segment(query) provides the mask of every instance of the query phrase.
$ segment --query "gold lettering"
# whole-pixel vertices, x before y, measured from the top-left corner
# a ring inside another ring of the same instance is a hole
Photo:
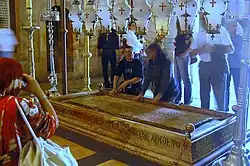
[[[141,140],[144,140],[148,142],[152,142],[153,144],[167,146],[167,147],[180,148],[181,144],[179,141],[170,139],[168,137],[155,134],[143,129],[138,129],[123,121],[112,120],[108,120],[103,117],[82,111],[75,111],[77,110],[72,111],[72,110],[66,107],[60,107],[60,112],[58,112],[58,114],[65,115],[65,114],[73,116],[79,118],[86,123],[90,124],[94,124],[93,127],[96,128],[98,126],[106,130],[114,130],[119,131],[120,134],[124,141],[128,141],[131,136],[136,137]]]

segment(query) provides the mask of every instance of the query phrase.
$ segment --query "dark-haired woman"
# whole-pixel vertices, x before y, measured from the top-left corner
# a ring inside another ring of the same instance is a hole
[[[161,101],[174,102],[179,92],[178,91],[178,86],[173,76],[173,68],[170,60],[168,60],[159,45],[155,43],[153,43],[147,48],[146,52],[149,59],[147,70],[146,74],[141,93],[135,98],[135,100],[140,101],[142,101],[144,95],[150,84],[151,82],[152,86],[152,90],[154,95],[153,101],[154,103],[158,103]]]

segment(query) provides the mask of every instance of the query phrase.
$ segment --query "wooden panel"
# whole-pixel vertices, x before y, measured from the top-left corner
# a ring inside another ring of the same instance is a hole
[[[9,0],[10,12],[10,27],[16,34],[16,5],[15,1],[17,0]]]

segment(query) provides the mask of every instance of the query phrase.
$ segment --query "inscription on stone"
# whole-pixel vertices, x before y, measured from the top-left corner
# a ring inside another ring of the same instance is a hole
[[[203,157],[210,152],[216,148],[217,148],[227,142],[231,140],[233,136],[234,127],[236,127],[232,124],[230,124],[230,125],[224,128],[219,130],[208,136],[203,138],[192,145],[193,157],[194,161],[195,159],[199,159]]]
[[[168,136],[159,135],[155,133],[150,133],[149,131],[141,129],[136,128],[125,122],[117,120],[110,119],[106,119],[102,117],[88,113],[85,112],[73,111],[68,108],[64,107],[60,107],[60,112],[58,112],[59,116],[61,114],[73,115],[71,116],[77,117],[81,119],[87,123],[92,124],[95,129],[95,131],[97,131],[101,128],[108,130],[114,130],[118,131],[123,139],[124,143],[125,142],[129,141],[131,137],[136,137],[142,140],[144,140],[152,143],[158,145],[162,145],[166,147],[176,148],[179,149],[186,146],[178,140],[167,137]]]
[[[9,28],[9,19],[10,21],[9,17],[10,19],[9,10],[9,0],[0,0],[0,28]]]

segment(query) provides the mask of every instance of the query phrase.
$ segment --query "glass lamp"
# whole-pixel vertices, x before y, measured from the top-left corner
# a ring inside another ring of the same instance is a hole
[[[101,30],[104,32],[109,31],[111,27],[111,17],[110,12],[111,6],[109,6],[108,0],[100,0],[98,4],[97,14],[99,18],[101,27]]]
[[[73,22],[72,25],[73,23],[74,32],[77,33],[82,33],[82,27],[81,16],[83,13],[82,9],[81,8],[81,4],[79,0],[73,0],[72,4],[71,2],[70,11],[70,18]]]
[[[84,12],[81,16],[83,21],[84,21],[84,30],[86,34],[87,32],[89,36],[90,36],[94,35],[94,31],[96,23],[97,17],[95,5],[94,1],[90,0],[85,4],[87,5],[84,5]]]
[[[174,6],[172,2],[171,4],[171,1],[159,0],[154,2],[152,6],[152,10],[153,16],[152,14],[152,19],[154,19],[155,24],[156,28],[156,32],[159,39],[162,39],[166,37],[169,31],[169,22],[172,15]]]
[[[127,3],[126,0],[116,0],[113,6],[113,12],[112,12],[114,17],[116,29],[118,34],[125,34],[126,32],[126,27],[125,29],[127,21],[131,13],[131,9]]]
[[[152,12],[151,14],[151,9],[149,4],[148,4],[146,0],[136,0],[133,5],[135,6],[131,6],[133,12],[132,13],[133,17],[136,18],[137,30],[136,34],[140,36],[145,35],[148,27],[149,17],[150,19]]]

